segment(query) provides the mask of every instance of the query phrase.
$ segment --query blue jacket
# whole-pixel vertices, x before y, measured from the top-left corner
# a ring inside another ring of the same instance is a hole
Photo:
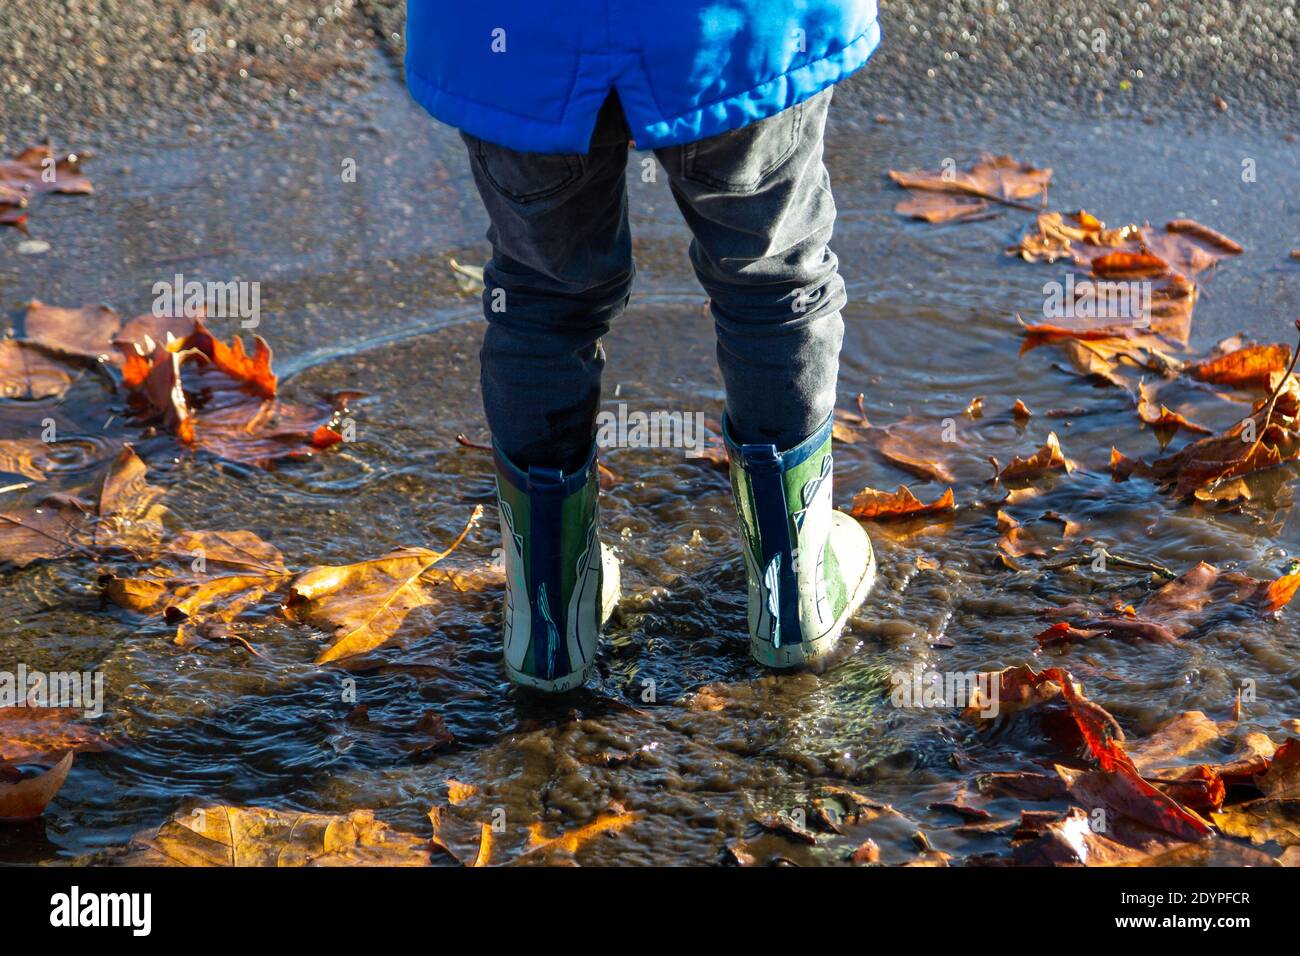
[[[862,67],[879,42],[876,0],[476,0],[408,0],[406,75],[411,94],[436,118],[485,140],[525,152],[586,153],[600,107],[611,89],[617,90],[637,147],[656,148],[694,141],[759,120],[805,100]]]

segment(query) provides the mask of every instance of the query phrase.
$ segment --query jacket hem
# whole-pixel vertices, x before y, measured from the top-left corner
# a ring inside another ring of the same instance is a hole
[[[697,141],[759,121],[805,101],[856,72],[865,64],[880,42],[879,21],[839,50],[745,90],[666,118],[638,116],[634,97],[621,97],[637,149],[658,149]],[[600,107],[609,89],[601,90],[594,109],[578,113],[572,91],[565,118],[558,122],[540,120],[464,98],[442,89],[415,69],[408,58],[404,71],[411,96],[435,118],[476,137],[521,152],[587,154]]]

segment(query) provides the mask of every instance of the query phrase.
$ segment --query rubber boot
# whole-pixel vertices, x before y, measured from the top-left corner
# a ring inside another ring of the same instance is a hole
[[[724,417],[723,430],[729,455],[732,490],[740,525],[748,589],[748,620],[752,657],[766,667],[787,668],[819,663],[832,655],[849,617],[862,605],[876,578],[876,563],[870,539],[856,519],[832,508],[832,420],[829,415],[823,426],[801,443],[783,453],[773,445],[737,444]]]
[[[584,469],[566,476],[557,469],[531,467],[525,472],[518,468],[494,445],[496,479],[506,577],[503,644],[506,672],[513,682],[551,692],[563,692],[584,684],[593,667],[600,631],[619,598],[619,565],[615,555],[598,541],[598,480],[595,445]]]

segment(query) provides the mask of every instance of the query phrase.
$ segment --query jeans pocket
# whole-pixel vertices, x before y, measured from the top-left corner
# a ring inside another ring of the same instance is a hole
[[[806,103],[800,103],[781,112],[749,125],[685,145],[682,149],[682,177],[699,185],[730,192],[747,193],[753,192],[792,155],[798,144]]]
[[[543,199],[559,192],[579,179],[584,172],[584,157],[579,154],[526,153],[517,151],[462,133],[474,162],[493,189],[514,202],[525,204]]]

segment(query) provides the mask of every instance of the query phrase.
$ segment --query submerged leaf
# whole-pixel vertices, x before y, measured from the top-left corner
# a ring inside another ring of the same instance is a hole
[[[0,763],[19,764],[30,763],[53,764],[59,755],[71,751],[97,751],[106,749],[112,742],[82,721],[86,713],[81,709],[39,706],[0,707]]]
[[[524,859],[536,855],[543,856],[556,851],[574,854],[585,844],[602,833],[617,833],[639,820],[642,815],[636,812],[629,812],[617,807],[612,812],[600,815],[587,824],[554,837],[545,837],[542,823],[528,824],[529,848],[520,859]]]
[[[132,840],[120,862],[137,866],[264,866],[285,867],[310,866],[429,866],[429,839],[393,829],[375,818],[372,810],[355,810],[343,815],[314,814],[253,807],[210,806],[178,814],[155,831],[139,834]]]
[[[1202,434],[1213,434],[1212,430],[1189,420],[1181,414],[1170,409],[1162,403],[1155,400],[1160,386],[1146,384],[1145,380],[1139,383],[1137,410],[1142,421],[1151,426],[1162,446],[1166,446],[1176,433],[1181,429]]]

